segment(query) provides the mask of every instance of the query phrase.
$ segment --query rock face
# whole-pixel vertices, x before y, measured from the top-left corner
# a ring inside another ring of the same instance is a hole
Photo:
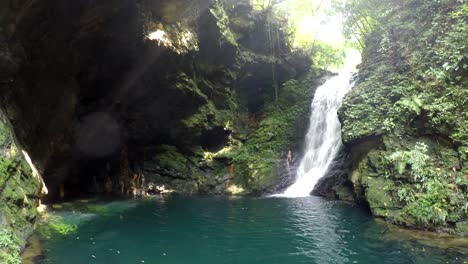
[[[19,258],[20,249],[25,241],[32,232],[32,228],[37,215],[36,208],[43,189],[43,183],[39,176],[32,171],[21,150],[15,145],[13,137],[8,128],[4,123],[6,121],[2,118],[0,124],[0,224],[1,228],[0,233],[0,239],[1,243],[0,252],[0,263],[11,263],[10,260]]]
[[[310,101],[316,86],[323,81],[324,72],[310,70],[312,62],[308,57],[293,53],[287,45],[287,38],[281,29],[282,22],[275,20],[269,10],[257,11],[246,1],[115,0],[77,1],[46,0],[42,1],[7,0],[0,3],[0,109],[5,120],[0,135],[8,140],[2,146],[2,173],[0,177],[0,224],[6,227],[1,236],[2,241],[9,241],[9,247],[0,250],[0,256],[17,256],[34,223],[39,197],[43,189],[41,175],[49,191],[46,200],[64,199],[93,194],[131,195],[168,190],[185,193],[259,194],[287,186],[293,177],[294,166],[306,128]],[[33,174],[20,155],[24,148],[38,173]],[[292,152],[293,162],[286,162],[288,152]]]
[[[280,177],[278,158],[289,151],[299,151],[296,144],[303,135],[300,126],[306,118],[310,99],[322,73],[309,73],[310,59],[290,52],[280,22],[273,19],[268,10],[254,11],[248,1],[180,1],[176,0],[146,1],[119,0],[115,1],[74,1],[70,3],[57,0],[33,1],[2,1],[0,17],[0,105],[11,126],[21,147],[27,151],[49,188],[49,198],[60,198],[89,193],[104,193],[125,194],[143,192],[149,186],[161,185],[182,192],[226,192],[231,186],[250,194],[273,190]],[[272,104],[280,105],[282,110],[274,111]],[[251,158],[254,152],[260,153],[261,157]]]
[[[356,85],[346,97],[339,113],[342,123],[343,140],[347,148],[350,171],[348,176],[337,181],[336,189],[344,184],[353,188],[356,199],[368,205],[374,215],[395,223],[419,228],[459,230],[460,234],[467,219],[466,205],[468,186],[467,153],[468,146],[467,91],[468,78],[466,50],[463,51],[468,35],[465,25],[466,7],[454,1],[428,4],[424,1],[412,0],[392,5],[391,10],[367,39]]]

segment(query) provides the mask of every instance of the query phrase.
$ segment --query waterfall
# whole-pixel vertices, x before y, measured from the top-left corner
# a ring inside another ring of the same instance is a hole
[[[301,161],[297,171],[296,181],[281,194],[273,195],[283,197],[302,197],[310,195],[310,194],[318,180],[325,175],[335,157],[342,146],[341,135],[341,125],[338,119],[337,111],[341,104],[343,98],[352,86],[350,83],[351,73],[342,73],[331,78],[316,90],[314,98],[311,105],[311,110],[310,123],[306,137],[306,143],[305,154]]]

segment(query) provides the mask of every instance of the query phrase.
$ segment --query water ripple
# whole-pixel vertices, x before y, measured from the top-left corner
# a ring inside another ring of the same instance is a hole
[[[407,242],[396,239],[385,239],[381,234],[386,227],[377,223],[364,212],[341,203],[326,201],[316,197],[307,197],[295,199],[277,198],[260,199],[254,198],[237,199],[193,197],[176,197],[164,200],[147,200],[121,213],[121,218],[106,214],[82,225],[79,230],[80,240],[70,237],[55,237],[44,242],[48,252],[48,264],[70,263],[139,263],[143,260],[147,263],[166,263],[170,264],[187,263],[217,263],[277,264],[314,263],[463,263],[463,254],[451,249],[430,248],[414,242]]]

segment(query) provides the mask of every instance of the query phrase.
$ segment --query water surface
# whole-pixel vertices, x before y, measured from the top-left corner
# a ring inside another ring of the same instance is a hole
[[[123,202],[123,207],[113,202],[107,206],[114,209],[92,214],[86,213],[84,218],[80,211],[66,212],[68,217],[75,215],[81,221],[76,231],[63,235],[52,233],[42,237],[46,255],[45,263],[55,264],[112,263],[150,263],[187,264],[250,263],[254,264],[341,263],[464,263],[465,255],[454,247],[437,248],[420,243],[416,240],[393,235],[391,230],[371,218],[367,212],[343,203],[323,200],[316,197],[308,197],[291,199],[283,198],[244,198],[232,199],[220,197],[193,197],[172,196],[163,198],[155,198]],[[105,209],[108,204],[101,204]]]

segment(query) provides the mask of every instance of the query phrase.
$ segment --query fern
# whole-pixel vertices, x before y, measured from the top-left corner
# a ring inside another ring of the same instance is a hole
[[[427,145],[421,142],[417,142],[413,150],[409,151],[397,151],[393,153],[389,156],[390,161],[394,162],[395,168],[399,174],[403,174],[407,166],[410,165],[411,171],[413,176],[415,180],[423,182],[425,181],[428,174],[423,170],[428,166],[428,161],[430,157],[426,154],[428,150]]]
[[[415,113],[418,115],[420,114],[423,107],[423,101],[420,97],[420,95],[414,95],[411,97],[405,97],[396,102],[396,105],[398,105],[403,108]]]

